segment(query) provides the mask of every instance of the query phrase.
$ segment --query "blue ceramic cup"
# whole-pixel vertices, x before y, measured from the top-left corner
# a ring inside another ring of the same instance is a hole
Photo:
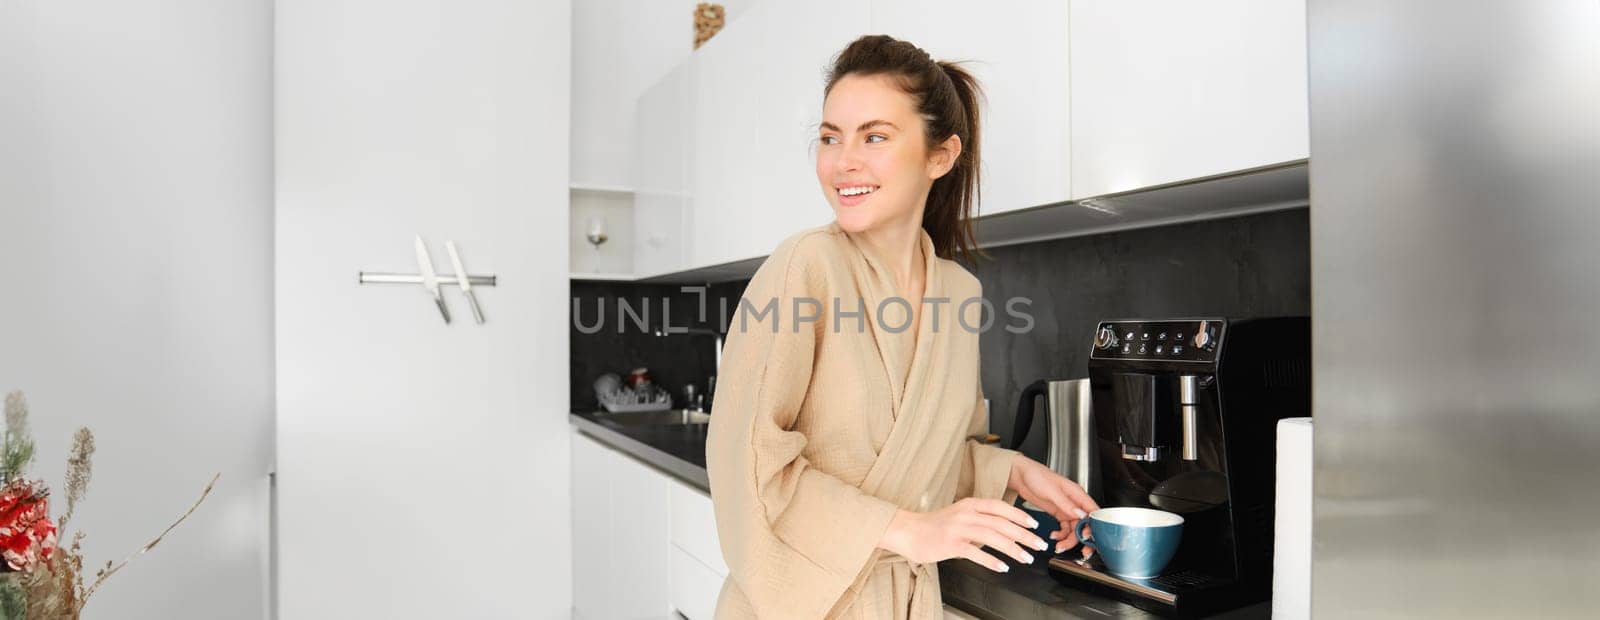
[[[1097,509],[1078,523],[1076,532],[1083,545],[1094,548],[1108,570],[1118,576],[1135,579],[1146,579],[1156,577],[1176,553],[1181,537],[1183,518],[1176,514],[1160,510],[1132,507],[1118,507]],[[1085,538],[1085,526],[1093,528],[1090,536]]]

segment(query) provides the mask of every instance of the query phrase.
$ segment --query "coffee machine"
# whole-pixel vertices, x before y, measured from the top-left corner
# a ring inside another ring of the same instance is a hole
[[[1051,560],[1049,573],[1060,582],[1101,592],[1157,613],[1175,615],[1210,613],[1270,600],[1271,592],[1276,422],[1281,418],[1310,416],[1310,325],[1306,317],[1236,320],[1217,318],[1101,321],[1097,328],[1088,362],[1099,480],[1094,498],[1103,507],[1134,506],[1175,512],[1185,518],[1179,550],[1159,577],[1129,580],[1109,573],[1095,557],[1084,561],[1076,550]]]

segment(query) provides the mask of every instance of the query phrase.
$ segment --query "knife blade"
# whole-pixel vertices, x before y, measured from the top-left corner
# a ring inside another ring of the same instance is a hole
[[[476,323],[481,325],[485,322],[479,303],[471,286],[470,277],[465,269],[456,246],[452,240],[447,240],[446,245],[460,288],[468,301]]]
[[[424,287],[434,300],[446,324],[450,323],[450,314],[442,296],[437,277],[432,264],[429,252],[422,238],[417,234],[414,244],[417,260]]]

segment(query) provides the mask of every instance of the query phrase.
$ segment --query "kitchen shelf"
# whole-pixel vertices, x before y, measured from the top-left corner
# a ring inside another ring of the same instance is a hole
[[[578,281],[625,281],[629,282],[638,280],[638,278],[632,274],[610,273],[578,273],[569,273],[569,280]]]
[[[1282,163],[1133,190],[1000,213],[975,219],[975,231],[980,246],[995,247],[1208,220],[1212,220],[1309,206],[1309,161],[1302,159]],[[750,278],[766,258],[762,256],[683,271],[639,277],[619,275],[603,279],[644,283],[715,283]],[[576,274],[572,279],[600,279]]]
[[[631,197],[634,193],[634,189],[629,187],[580,184],[569,184],[569,192],[610,195],[621,197]]]

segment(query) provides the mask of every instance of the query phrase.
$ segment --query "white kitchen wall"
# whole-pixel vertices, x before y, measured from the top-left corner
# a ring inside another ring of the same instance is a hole
[[[691,54],[694,36],[693,15],[697,0],[578,0],[572,7],[572,66],[571,183],[581,186],[631,188],[634,183],[631,168],[631,153],[634,143],[634,106],[638,96]],[[722,3],[729,28],[743,11],[758,0],[738,0]]]
[[[85,530],[86,571],[137,550],[186,509],[215,471],[223,474],[212,496],[159,546],[110,579],[89,603],[84,618],[262,619],[268,615],[268,473],[273,448],[272,199],[272,2],[265,0],[149,0],[145,2],[16,0],[0,3],[0,280],[0,392],[23,388],[29,397],[38,454],[32,472],[60,492],[70,436],[79,425],[91,426],[98,439],[93,480],[72,524]]]
[[[375,0],[283,0],[277,5],[277,326],[280,576],[282,618],[557,618],[571,614],[571,565],[567,358],[568,312],[568,140],[571,14],[568,1],[386,2]],[[419,286],[357,286],[357,270],[417,272],[411,241],[420,232],[430,244],[438,271],[451,274],[444,241],[455,239],[471,273],[499,275],[498,287],[478,289],[488,323],[476,326],[458,289],[444,291],[456,322],[447,326]]]

